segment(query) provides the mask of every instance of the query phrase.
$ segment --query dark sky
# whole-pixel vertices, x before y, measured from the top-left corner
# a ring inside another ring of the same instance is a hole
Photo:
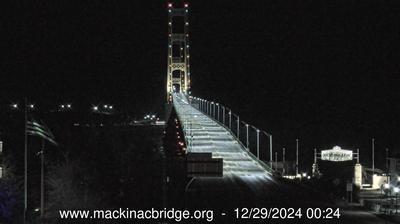
[[[294,148],[294,138],[300,138],[303,149],[310,152],[314,147],[325,148],[338,144],[350,148],[361,148],[365,159],[369,158],[371,136],[376,138],[378,153],[383,155],[385,147],[399,150],[400,120],[399,62],[400,58],[400,4],[396,1],[292,1],[249,0],[245,1],[189,1],[191,6],[190,22],[192,91],[194,95],[221,102],[237,111],[243,119],[270,132],[275,136],[277,148],[283,146]],[[96,103],[109,102],[138,114],[162,109],[165,97],[167,34],[167,22],[166,1],[94,1],[76,4],[69,1],[36,1],[4,7],[7,12],[0,14],[1,26],[1,73],[0,77],[2,102],[13,102],[27,94],[35,102],[45,104],[56,104],[63,101]]]

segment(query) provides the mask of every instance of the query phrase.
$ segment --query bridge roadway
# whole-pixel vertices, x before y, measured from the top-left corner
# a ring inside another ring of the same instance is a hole
[[[227,214],[216,218],[215,223],[266,223],[267,220],[260,220],[254,219],[244,220],[235,218],[234,208],[252,207],[301,208],[304,215],[307,208],[314,208],[339,207],[332,200],[323,193],[312,189],[302,184],[275,178],[270,171],[270,168],[249,153],[243,145],[239,143],[232,133],[220,124],[203,113],[190,104],[185,95],[176,93],[173,95],[175,111],[184,129],[189,152],[211,152],[214,158],[223,158],[223,178],[215,177],[199,177],[188,185],[185,191],[185,206],[196,209],[201,208],[213,209]],[[360,210],[345,207],[341,209],[341,218],[330,220],[323,223],[354,223],[358,222],[367,223],[385,223],[383,220]],[[305,223],[316,223],[321,221],[315,220],[302,219],[287,221],[282,219],[275,223],[302,223],[306,221],[311,221]]]
[[[271,174],[268,167],[251,154],[247,150],[226,128],[191,105],[185,95],[177,93],[173,95],[175,109],[178,117],[185,132],[185,138],[187,142],[187,148],[188,152],[211,152],[213,158],[223,158],[223,173],[224,177],[231,176],[256,177],[267,177]]]
[[[223,177],[197,177],[191,181],[186,185],[185,194],[187,206],[193,208],[209,208],[224,209],[240,207],[279,206],[289,206],[302,207],[329,202],[323,197],[296,184],[291,184],[284,180],[274,177],[268,166],[249,153],[245,147],[237,140],[229,130],[197,109],[189,103],[187,98],[182,94],[175,93],[173,96],[174,107],[185,133],[185,138],[189,152],[211,152],[214,158],[223,158]]]

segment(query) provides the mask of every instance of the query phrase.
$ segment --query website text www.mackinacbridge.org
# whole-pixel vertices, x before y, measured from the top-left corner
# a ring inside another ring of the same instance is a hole
[[[60,219],[65,220],[81,220],[85,219],[90,220],[161,220],[169,220],[179,222],[183,220],[204,220],[208,222],[212,222],[214,218],[214,212],[211,210],[194,210],[194,211],[174,209],[175,208],[167,209],[154,209],[154,208],[146,210],[137,210],[126,208],[125,209],[119,208],[120,209],[108,210],[59,210]]]

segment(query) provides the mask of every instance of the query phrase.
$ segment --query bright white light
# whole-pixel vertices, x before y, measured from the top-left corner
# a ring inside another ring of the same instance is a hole
[[[13,109],[14,108],[18,108],[18,104],[12,104]]]
[[[67,108],[71,108],[71,104],[67,104]]]
[[[168,7],[170,8],[174,5],[172,3],[168,3]]]
[[[29,105],[30,108],[34,108],[34,105],[32,104]]]
[[[385,182],[384,187],[385,189],[389,189],[390,188],[390,184],[386,183]]]
[[[61,108],[65,108],[65,105],[61,105]]]
[[[400,188],[398,187],[396,187],[393,189],[395,193],[399,193],[400,192]]]
[[[94,111],[97,111],[98,109],[97,105],[96,107],[95,105],[93,108]]]
[[[341,150],[341,147],[337,146],[335,146],[334,145],[333,150]]]
[[[189,6],[188,3],[185,3],[184,6],[186,8]]]
[[[303,173],[302,176],[305,177],[307,176],[307,173]]]
[[[111,105],[110,104],[109,109],[113,109],[113,106]]]
[[[104,105],[104,108],[108,108],[108,105]]]

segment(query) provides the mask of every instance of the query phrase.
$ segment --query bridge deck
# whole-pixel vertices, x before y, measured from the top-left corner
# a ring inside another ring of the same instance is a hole
[[[213,158],[223,158],[223,176],[229,176],[233,175],[240,176],[269,176],[270,174],[261,164],[261,163],[251,156],[247,151],[227,129],[220,124],[189,104],[187,98],[182,94],[175,93],[173,96],[175,110],[182,125],[186,131],[185,138],[187,140],[189,152],[211,152]]]

